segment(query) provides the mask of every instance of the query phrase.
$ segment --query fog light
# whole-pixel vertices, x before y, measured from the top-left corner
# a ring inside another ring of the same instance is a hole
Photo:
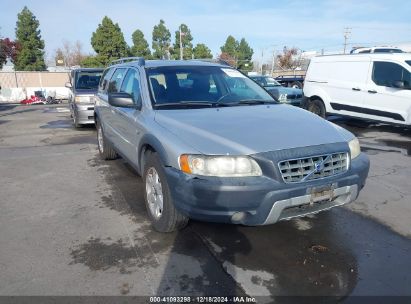
[[[245,217],[246,216],[245,212],[237,212],[233,214],[231,218],[232,222],[238,222],[242,221]]]

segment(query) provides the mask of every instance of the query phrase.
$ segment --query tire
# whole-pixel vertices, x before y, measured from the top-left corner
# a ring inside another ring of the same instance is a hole
[[[144,196],[147,212],[155,230],[165,233],[172,232],[183,228],[187,225],[189,218],[180,213],[174,206],[170,191],[163,166],[157,154],[149,151],[144,166],[143,180],[145,187]]]
[[[291,83],[290,87],[298,89],[302,89],[303,86],[301,82],[299,81],[295,81]]]
[[[105,160],[113,160],[117,158],[118,156],[116,152],[107,141],[105,137],[103,129],[101,125],[97,119],[96,123],[97,135],[97,141],[100,157]]]
[[[315,99],[308,101],[308,106],[307,110],[323,118],[325,118],[326,114],[326,112],[324,104],[321,99]]]
[[[82,128],[83,126],[84,125],[80,124],[77,122],[77,118],[75,114],[73,116],[73,122],[76,129]]]

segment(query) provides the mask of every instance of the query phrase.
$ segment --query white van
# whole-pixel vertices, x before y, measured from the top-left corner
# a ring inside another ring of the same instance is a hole
[[[328,113],[349,116],[364,119],[411,126],[411,53],[394,53],[374,54],[363,54],[335,55],[315,57],[311,60],[306,76],[304,86],[304,95],[306,99],[303,103],[304,108],[323,117]]]

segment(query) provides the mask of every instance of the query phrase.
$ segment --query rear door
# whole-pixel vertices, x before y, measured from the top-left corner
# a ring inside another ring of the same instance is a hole
[[[367,77],[370,65],[370,58],[356,58],[353,56],[352,60],[348,61],[347,60],[334,62],[330,64],[328,73],[329,75],[328,80],[328,84],[324,85],[329,96],[331,107],[339,113],[349,115],[356,115],[359,109],[361,109],[365,100],[366,94],[366,85]]]
[[[104,71],[104,72],[100,80],[98,91],[96,95],[95,109],[94,110],[98,116],[103,127],[104,131],[107,137],[110,130],[106,130],[105,123],[108,118],[110,109],[109,107],[108,100],[108,85],[114,71],[114,69],[113,68],[109,68]]]
[[[377,61],[377,60],[372,63],[372,68],[370,72],[367,87],[367,96],[364,105],[364,113],[368,118],[390,122],[399,123],[403,124],[407,121],[409,113],[408,112],[411,107],[411,89],[410,91],[411,77],[410,68],[405,63],[401,63],[390,61]],[[396,88],[395,83],[400,81],[404,83],[405,88]]]

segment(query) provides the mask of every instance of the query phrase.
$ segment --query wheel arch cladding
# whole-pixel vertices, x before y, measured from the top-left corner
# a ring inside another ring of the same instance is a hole
[[[147,150],[148,151],[150,151],[158,153],[160,159],[163,165],[166,166],[168,165],[168,156],[166,151],[160,141],[154,136],[150,134],[145,134],[147,135],[144,135],[140,143],[139,148],[139,162],[138,167],[140,171],[140,173],[143,173],[144,169],[144,164]]]

